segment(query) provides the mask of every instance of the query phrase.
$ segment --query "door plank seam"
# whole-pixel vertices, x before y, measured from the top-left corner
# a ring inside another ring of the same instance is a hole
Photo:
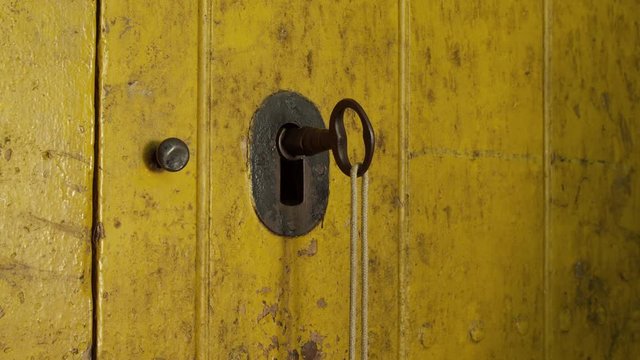
[[[550,261],[551,251],[550,226],[550,179],[551,173],[550,150],[550,127],[551,85],[550,81],[551,71],[551,5],[551,0],[543,0],[543,82],[542,86],[543,96],[543,155],[544,159],[543,164],[543,228],[543,302],[543,358],[548,359],[550,351],[551,337],[551,321],[550,316],[551,308]]]
[[[397,340],[398,352],[398,359],[407,358],[406,345],[407,327],[407,312],[406,308],[407,298],[407,268],[406,254],[407,250],[408,224],[407,204],[408,194],[408,141],[409,111],[410,80],[407,75],[407,69],[409,69],[409,37],[411,29],[409,21],[410,17],[410,0],[400,0],[398,4],[399,40],[399,109],[398,139],[399,149],[398,195],[400,202],[398,210],[398,270],[398,336]]]
[[[94,58],[94,74],[95,78],[94,85],[94,157],[93,178],[92,201],[92,236],[91,249],[92,253],[91,272],[92,319],[91,334],[92,339],[91,348],[91,359],[96,360],[98,357],[98,342],[100,301],[99,297],[99,270],[100,248],[101,242],[105,235],[102,220],[102,210],[101,206],[102,192],[102,143],[101,104],[101,68],[100,66],[102,54],[101,48],[102,8],[103,4],[102,0],[96,0],[95,23],[95,32],[94,39],[95,43]]]

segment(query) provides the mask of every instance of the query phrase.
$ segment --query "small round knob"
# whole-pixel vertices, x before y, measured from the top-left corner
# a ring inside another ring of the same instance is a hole
[[[156,159],[160,167],[171,172],[176,172],[182,170],[187,164],[189,160],[189,149],[185,142],[177,138],[168,138],[161,142],[156,150]]]

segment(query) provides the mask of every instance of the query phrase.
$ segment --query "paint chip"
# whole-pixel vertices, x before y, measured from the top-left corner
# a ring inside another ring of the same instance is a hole
[[[314,256],[317,252],[317,241],[316,239],[312,239],[309,245],[306,249],[302,249],[297,251],[298,256],[305,256],[310,257]]]
[[[478,343],[483,340],[485,336],[484,325],[483,321],[479,320],[474,320],[470,325],[468,333],[471,341],[475,343]]]
[[[257,317],[257,321],[259,322],[263,319],[269,315],[271,315],[272,319],[275,320],[276,314],[278,310],[278,304],[273,304],[269,305],[263,302],[264,306],[264,307],[262,311]]]
[[[327,303],[324,298],[319,298],[316,303],[318,307],[319,308],[323,309],[327,307]]]

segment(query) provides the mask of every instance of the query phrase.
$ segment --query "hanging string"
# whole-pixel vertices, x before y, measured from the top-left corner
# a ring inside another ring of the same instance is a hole
[[[361,338],[362,344],[362,360],[368,360],[368,281],[369,269],[368,246],[368,189],[369,185],[368,172],[365,172],[362,177],[362,221],[361,228],[362,250],[362,310],[361,314],[362,330],[362,334]]]
[[[357,316],[357,303],[356,299],[357,295],[357,243],[358,233],[357,224],[358,212],[357,175],[358,164],[356,164],[351,169],[351,226],[350,249],[350,315],[349,319],[350,323],[349,342],[349,346],[350,360],[356,360],[356,342],[357,330],[356,326]]]
[[[356,163],[351,170],[351,228],[350,251],[350,317],[349,348],[350,360],[356,360],[357,317],[357,273],[358,259],[357,255],[358,245],[358,199],[357,178],[358,166]],[[361,262],[362,272],[361,321],[361,359],[366,360],[368,357],[368,253],[368,188],[369,184],[368,175],[365,171],[362,182],[362,211],[361,234],[362,249]]]

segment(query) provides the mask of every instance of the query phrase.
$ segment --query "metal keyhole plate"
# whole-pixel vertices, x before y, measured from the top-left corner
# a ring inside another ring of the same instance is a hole
[[[253,201],[256,212],[263,224],[275,234],[287,236],[297,236],[305,234],[312,230],[323,218],[326,210],[329,192],[329,153],[325,152],[311,156],[306,156],[299,160],[302,163],[284,163],[277,146],[278,136],[282,128],[291,126],[325,128],[320,112],[313,103],[301,95],[294,92],[281,91],[267,97],[253,116],[250,133],[251,144],[249,152]],[[287,176],[302,176],[302,180],[295,178],[282,179],[283,174]]]

